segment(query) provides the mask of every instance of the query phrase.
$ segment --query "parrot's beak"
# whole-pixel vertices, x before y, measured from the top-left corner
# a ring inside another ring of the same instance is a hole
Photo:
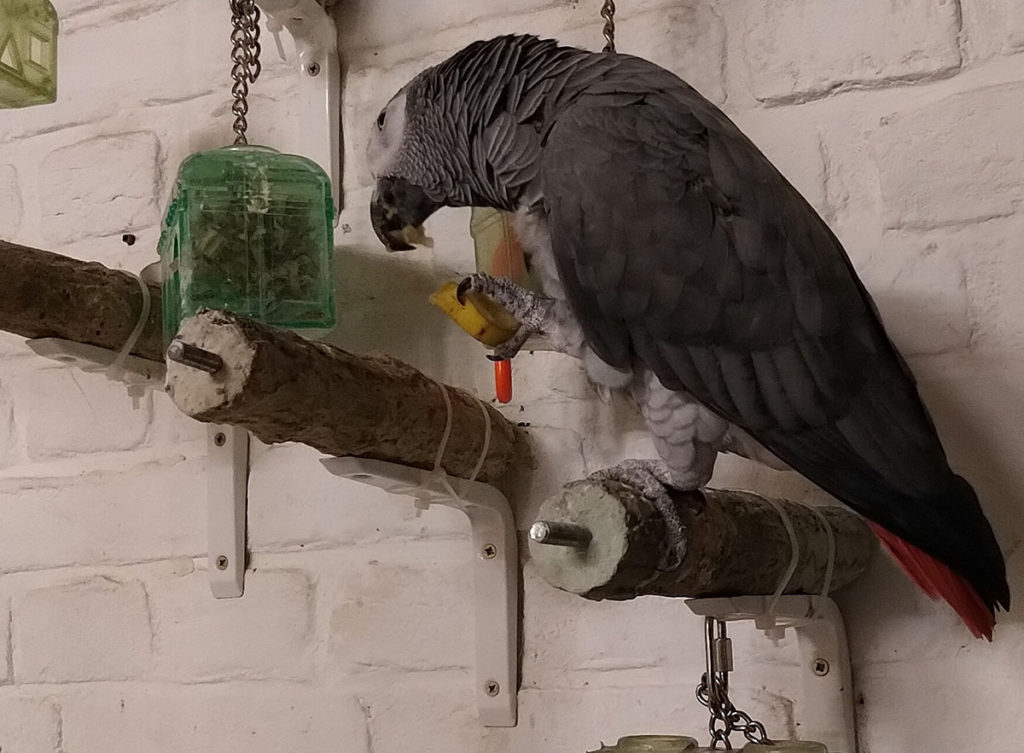
[[[384,177],[379,180],[371,201],[370,212],[372,225],[377,236],[390,251],[401,251],[414,249],[414,243],[425,243],[426,239],[422,226],[423,222],[442,205],[430,199],[421,188],[401,178]]]

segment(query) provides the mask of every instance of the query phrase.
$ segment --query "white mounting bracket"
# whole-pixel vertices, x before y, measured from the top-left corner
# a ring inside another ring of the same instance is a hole
[[[828,597],[801,595],[785,595],[780,597],[769,614],[772,596],[749,596],[687,599],[685,603],[695,614],[724,621],[750,620],[770,638],[779,638],[786,629],[794,629],[800,660],[802,683],[802,694],[796,704],[802,727],[802,738],[824,743],[830,753],[857,753],[850,661],[844,625],[838,606]]]
[[[246,512],[249,436],[246,430],[231,426],[208,425],[208,498],[208,549],[210,586],[215,598],[234,598],[242,595],[244,585]],[[27,345],[39,355],[89,373],[104,373],[119,355],[114,350],[58,338],[35,338],[27,341]],[[130,396],[136,401],[148,389],[163,390],[166,368],[162,363],[128,355],[117,378],[126,385]]]
[[[435,503],[461,510],[469,518],[475,555],[474,559],[477,695],[478,715],[481,725],[493,727],[510,727],[516,725],[518,677],[517,659],[518,645],[518,551],[514,520],[510,505],[502,493],[490,485],[453,477],[446,479],[458,497],[439,487],[433,472],[377,460],[344,457],[322,459],[322,463],[334,475],[362,482],[393,494],[415,498],[417,508],[426,509]]]
[[[246,516],[249,448],[249,435],[247,430],[236,426],[209,424],[207,428],[207,448],[208,567],[210,587],[215,599],[242,597],[244,589]]]
[[[46,337],[30,339],[25,342],[29,348],[39,355],[69,366],[74,366],[87,373],[101,373],[106,371],[119,355],[117,351],[101,347],[59,338]],[[124,360],[121,374],[117,378],[128,387],[129,393],[134,399],[140,396],[148,389],[163,389],[166,369],[163,363],[128,355]]]
[[[303,137],[310,145],[306,151],[308,156],[323,167],[331,180],[335,214],[334,223],[339,224],[342,197],[340,135],[341,128],[340,119],[341,75],[337,44],[337,30],[332,18],[316,0],[257,0],[257,4],[268,18],[268,28],[272,31],[286,28],[294,39],[299,59],[299,89],[301,105],[300,127]]]

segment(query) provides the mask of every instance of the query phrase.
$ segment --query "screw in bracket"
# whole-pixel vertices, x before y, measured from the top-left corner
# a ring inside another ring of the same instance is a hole
[[[216,558],[215,563],[217,568],[222,571],[227,569],[229,564],[229,560],[227,556],[220,555]]]
[[[488,696],[493,697],[499,695],[500,691],[500,684],[493,680],[488,680],[484,685],[485,692]]]
[[[497,547],[493,544],[488,543],[484,545],[481,550],[481,556],[485,559],[494,559],[497,555]]]
[[[218,447],[223,447],[226,443],[227,439],[225,434],[223,432],[219,432],[214,435],[214,444]]]
[[[320,72],[321,68],[319,64],[314,61],[307,66],[306,71],[309,76],[314,77],[318,76]]]
[[[813,660],[812,665],[812,670],[814,674],[820,677],[826,676],[830,670],[830,663],[825,659],[820,657]]]

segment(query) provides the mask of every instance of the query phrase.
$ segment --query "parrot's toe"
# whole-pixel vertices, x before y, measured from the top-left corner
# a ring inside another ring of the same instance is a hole
[[[457,287],[456,296],[460,303],[465,303],[466,295],[471,292],[483,294],[488,296],[507,310],[520,324],[519,328],[512,337],[494,348],[493,360],[506,360],[515,356],[531,336],[542,332],[554,303],[552,299],[542,297],[506,278],[492,276],[485,273],[475,273],[464,278]]]
[[[485,273],[475,273],[464,278],[457,287],[456,295],[460,302],[464,303],[466,294],[471,291],[487,295],[506,309],[514,317],[525,325],[539,327],[550,306],[550,299],[544,298],[506,278],[492,276]]]
[[[493,348],[493,353],[487,357],[495,361],[508,360],[514,357],[522,348],[534,331],[524,326],[522,326],[511,338]]]
[[[643,460],[631,459],[591,474],[590,478],[615,480],[639,490],[661,514],[664,521],[670,548],[665,559],[661,564],[661,569],[674,570],[681,564],[685,550],[685,531],[675,504],[670,495],[668,490],[675,487],[672,470],[663,462],[658,460]]]

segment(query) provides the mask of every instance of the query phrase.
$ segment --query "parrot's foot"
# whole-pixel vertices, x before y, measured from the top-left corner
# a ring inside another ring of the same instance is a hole
[[[661,514],[665,522],[667,536],[671,546],[668,561],[661,564],[664,570],[675,570],[682,562],[685,549],[685,531],[674,502],[669,495],[668,488],[683,488],[673,471],[662,461],[631,459],[591,474],[589,478],[601,480],[607,479],[619,481],[637,489],[648,499]]]
[[[515,356],[531,336],[541,332],[551,310],[555,302],[551,299],[540,296],[505,278],[497,278],[484,273],[476,273],[463,279],[457,289],[457,297],[462,303],[467,292],[472,291],[485,294],[504,307],[520,323],[520,327],[512,337],[494,348],[493,360],[505,360]]]

